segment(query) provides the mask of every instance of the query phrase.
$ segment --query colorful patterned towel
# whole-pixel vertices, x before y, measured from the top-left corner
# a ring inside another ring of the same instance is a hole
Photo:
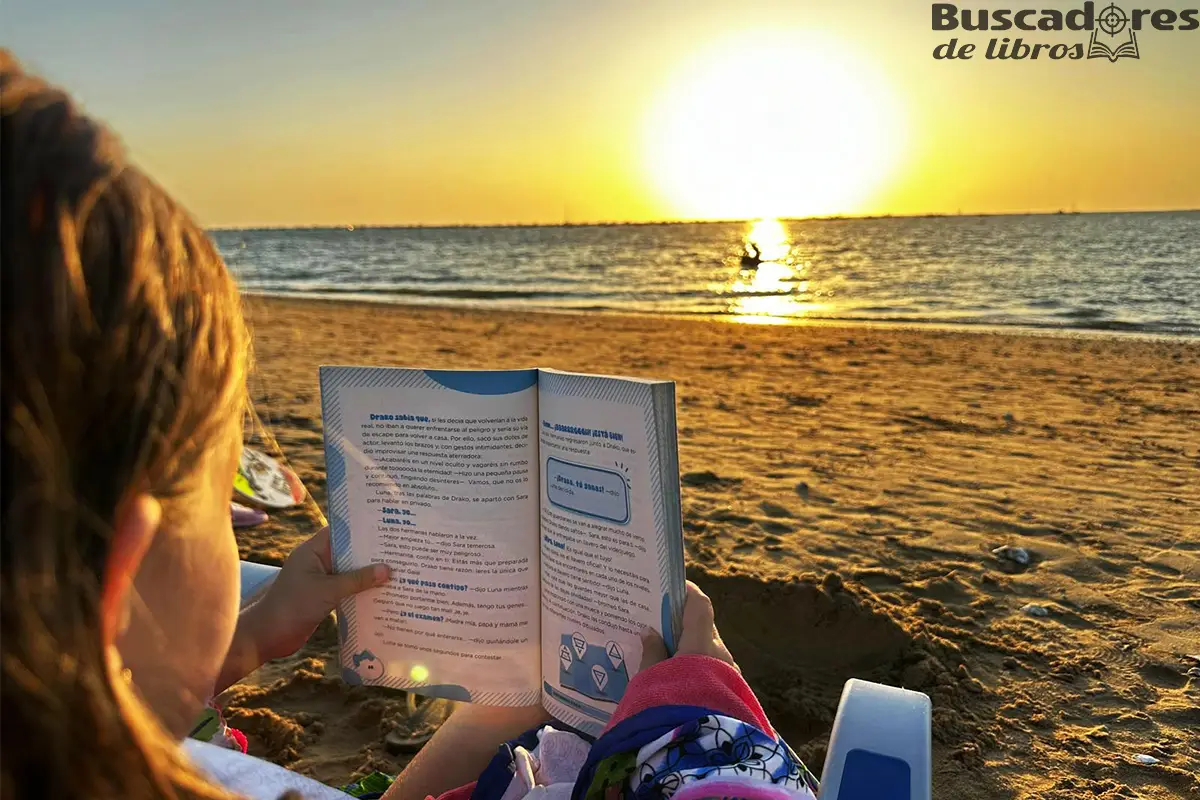
[[[641,800],[664,800],[675,796],[686,787],[704,781],[705,787],[694,787],[705,797],[715,797],[711,783],[721,782],[738,786],[737,797],[773,796],[781,789],[783,796],[804,800],[816,800],[818,782],[784,741],[769,735],[753,725],[727,716],[713,714],[680,726],[641,748],[636,757],[626,796]]]

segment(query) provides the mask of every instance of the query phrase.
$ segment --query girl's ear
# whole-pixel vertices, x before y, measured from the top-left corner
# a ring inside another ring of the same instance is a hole
[[[162,507],[157,499],[147,494],[139,494],[122,504],[118,511],[101,589],[101,611],[102,641],[107,651],[111,651],[130,622],[134,580],[145,555],[159,528],[162,518]]]

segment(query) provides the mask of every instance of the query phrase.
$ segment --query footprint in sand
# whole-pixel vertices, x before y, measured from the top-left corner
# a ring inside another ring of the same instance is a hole
[[[742,484],[742,478],[722,477],[711,471],[706,470],[686,473],[681,476],[680,480],[683,485],[694,488],[701,488],[712,489],[729,488]]]
[[[945,710],[953,710],[963,730],[979,724],[967,698],[977,680],[959,675],[960,657],[934,644],[928,636],[918,634],[920,623],[912,619],[900,624],[870,597],[863,597],[844,585],[841,576],[832,572],[818,585],[806,580],[764,580],[758,576],[714,572],[694,565],[688,569],[688,577],[713,599],[719,629],[776,726],[788,741],[799,747],[828,734],[845,679],[856,677],[927,690],[936,687],[938,701]]]
[[[772,502],[768,500],[764,500],[758,505],[766,516],[773,518],[791,518],[795,515],[789,509],[781,505]]]
[[[818,503],[828,505],[833,505],[837,502],[828,496],[812,490],[807,482],[801,482],[795,487],[795,491],[805,502]]]

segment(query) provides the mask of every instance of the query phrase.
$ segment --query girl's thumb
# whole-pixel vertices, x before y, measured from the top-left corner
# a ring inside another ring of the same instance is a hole
[[[337,594],[339,599],[373,588],[386,584],[390,578],[390,568],[384,564],[374,564],[345,573],[341,573],[335,576],[337,580]]]
[[[641,662],[639,671],[643,671],[669,657],[662,636],[654,629],[648,627],[643,629],[641,636],[642,648]]]

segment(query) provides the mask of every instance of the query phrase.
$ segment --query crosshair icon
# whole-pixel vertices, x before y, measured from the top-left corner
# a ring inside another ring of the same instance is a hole
[[[1099,27],[1107,34],[1111,36],[1118,34],[1124,29],[1128,21],[1128,19],[1123,10],[1113,4],[1109,4],[1101,13],[1097,20]]]

